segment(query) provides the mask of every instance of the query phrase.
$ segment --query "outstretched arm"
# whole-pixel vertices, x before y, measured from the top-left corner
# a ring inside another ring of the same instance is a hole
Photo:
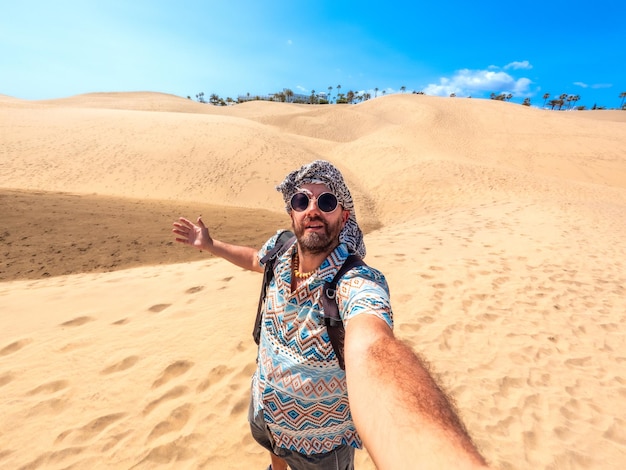
[[[230,244],[214,239],[210,236],[209,230],[199,216],[196,225],[187,219],[181,217],[178,222],[174,222],[172,232],[176,234],[175,240],[180,243],[194,247],[200,250],[205,250],[216,256],[220,257],[242,268],[253,271],[259,272],[263,272],[263,268],[259,264],[257,256],[257,252],[254,248],[243,246]]]
[[[350,319],[346,327],[345,350],[346,372],[349,401],[354,422],[367,450],[379,469],[409,468],[440,469],[444,468],[467,469],[486,468],[486,462],[476,448],[446,396],[433,379],[422,361],[407,345],[395,338],[391,329],[381,319],[363,313]]]

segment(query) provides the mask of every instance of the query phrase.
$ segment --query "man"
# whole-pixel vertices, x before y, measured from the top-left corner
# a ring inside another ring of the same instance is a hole
[[[272,470],[302,470],[325,469],[348,470],[354,468],[354,450],[364,444],[378,468],[478,468],[485,464],[446,397],[433,380],[421,361],[408,347],[394,337],[389,291],[383,274],[367,265],[353,268],[339,282],[336,300],[345,328],[345,371],[341,369],[324,324],[321,294],[324,281],[331,280],[351,253],[365,256],[363,236],[357,223],[352,197],[340,172],[329,162],[318,160],[290,173],[276,189],[282,192],[297,241],[276,262],[264,307],[256,374],[253,378],[249,420],[254,439],[270,451]],[[264,272],[259,260],[275,245],[277,234],[259,250],[229,244],[212,238],[200,217],[196,225],[182,217],[174,226],[177,241],[207,251],[246,269]]]

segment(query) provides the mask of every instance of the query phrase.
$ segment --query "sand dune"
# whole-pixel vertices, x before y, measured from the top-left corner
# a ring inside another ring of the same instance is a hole
[[[357,214],[367,231],[368,263],[385,271],[391,287],[397,334],[425,356],[455,401],[472,435],[494,467],[506,469],[549,468],[621,468],[626,466],[626,217],[626,113],[615,111],[553,112],[488,100],[439,98],[414,95],[393,95],[352,106],[314,106],[260,102],[220,108],[158,93],[100,93],[32,103],[0,95],[0,241],[4,255],[0,281],[0,467],[13,469],[126,468],[265,468],[268,459],[250,439],[246,421],[249,381],[254,369],[255,346],[249,335],[260,279],[227,263],[173,244],[168,230],[174,217],[203,215],[216,237],[256,246],[287,221],[275,186],[292,168],[316,158],[328,159],[342,169],[355,194]],[[358,469],[375,468],[364,450],[357,455]]]

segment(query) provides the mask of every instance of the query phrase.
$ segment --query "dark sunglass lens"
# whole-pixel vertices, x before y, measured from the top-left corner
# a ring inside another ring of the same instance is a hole
[[[338,202],[337,198],[333,194],[329,193],[325,193],[320,195],[317,200],[317,204],[320,210],[324,212],[331,212],[335,210],[337,206]]]
[[[302,193],[295,193],[292,198],[290,202],[292,209],[298,212],[303,212],[308,208],[309,202],[309,198],[306,194]]]

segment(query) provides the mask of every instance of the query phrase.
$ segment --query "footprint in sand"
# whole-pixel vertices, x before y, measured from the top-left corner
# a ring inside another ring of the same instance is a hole
[[[248,397],[244,397],[239,400],[235,403],[231,409],[230,415],[233,416],[237,415],[243,412],[247,411],[247,410],[249,406],[249,401],[250,401]]]
[[[197,286],[188,289],[184,292],[187,294],[193,294],[202,291],[204,288],[204,286]]]
[[[236,376],[236,377],[244,379],[249,378],[251,378],[257,368],[256,362],[248,362],[239,372]]]
[[[577,434],[572,431],[573,430],[568,427],[560,426],[558,426],[553,429],[553,433],[561,440],[559,441],[571,442],[576,436],[577,438]]]
[[[170,304],[156,304],[147,309],[151,312],[158,313],[164,310],[170,306],[172,305]]]
[[[193,433],[185,436],[176,436],[174,440],[159,446],[149,449],[148,455],[136,465],[136,467],[145,468],[153,468],[158,465],[162,465],[164,461],[164,456],[176,456],[176,461],[179,462],[189,460],[196,457],[195,449],[201,446],[205,446],[207,442],[204,442],[205,436],[197,433]]]
[[[160,397],[152,401],[146,406],[142,412],[144,416],[149,414],[153,410],[162,403],[167,401],[176,399],[188,393],[189,388],[185,386],[178,386],[170,390]]]
[[[203,381],[199,384],[196,390],[198,393],[203,392],[208,389],[210,385],[214,384],[222,380],[228,373],[232,372],[233,369],[222,365],[220,365],[213,368],[209,373],[208,377]]]
[[[230,282],[233,278],[233,276],[228,276],[230,277],[226,277],[221,280],[222,282],[226,283]],[[224,290],[228,288],[226,285],[223,285],[219,287],[218,290]]]
[[[59,326],[80,326],[95,320],[94,318],[87,316],[81,316],[63,323]]]
[[[43,468],[52,462],[56,462],[62,459],[67,459],[71,457],[75,457],[83,453],[86,449],[86,447],[78,446],[74,446],[57,451],[49,452],[45,452],[37,456],[35,460],[29,462],[25,465],[20,467],[20,469],[28,469]]]
[[[611,425],[605,432],[602,436],[622,446],[626,446],[626,421],[622,419],[616,417]]]
[[[58,398],[54,398],[46,399],[37,401],[35,405],[30,408],[27,413],[28,416],[37,417],[41,417],[47,414],[61,415],[63,411],[67,409],[69,405],[70,407],[68,400],[64,398]]]
[[[185,373],[195,364],[192,362],[183,360],[179,360],[171,364],[166,368],[158,379],[153,383],[152,388],[156,388]]]
[[[593,359],[589,356],[585,356],[587,357],[573,358],[569,359],[564,362],[566,366],[570,367],[583,367],[589,365],[589,364],[592,360]]]
[[[14,353],[14,352],[18,351],[33,341],[30,339],[22,339],[24,340],[19,340],[12,343],[6,346],[0,350],[0,356],[3,356]]]
[[[492,281],[492,288],[495,290],[499,289],[501,286],[509,281],[509,278],[505,276],[501,276],[496,278]]]
[[[114,423],[125,417],[127,413],[115,413],[113,414],[105,415],[95,419],[80,428],[70,429],[65,431],[58,435],[57,439],[55,440],[55,444],[58,444],[71,436],[74,443],[80,443],[88,441],[99,434]]]
[[[191,404],[187,403],[173,410],[166,420],[159,422],[153,429],[148,437],[149,442],[167,433],[179,431],[186,425],[192,415],[193,407]]]
[[[0,387],[5,385],[12,381],[14,379],[14,375],[11,373],[5,373],[1,375],[0,376]]]
[[[523,434],[523,438],[524,448],[528,449],[533,450],[537,447],[537,436],[535,432],[533,431],[525,431]]]
[[[28,396],[39,394],[51,394],[68,387],[69,382],[65,380],[59,380],[55,381],[43,384],[28,392],[27,393]]]
[[[131,429],[123,432],[113,435],[107,438],[106,443],[102,447],[101,452],[105,453],[110,450],[113,449],[121,444],[128,435],[132,434]]]
[[[109,374],[122,371],[128,369],[136,364],[139,360],[139,356],[130,356],[125,358],[121,361],[117,363],[107,367],[100,372],[102,374]]]
[[[413,298],[414,297],[413,294],[401,294],[395,297],[395,301],[400,304],[402,304],[409,303]]]

